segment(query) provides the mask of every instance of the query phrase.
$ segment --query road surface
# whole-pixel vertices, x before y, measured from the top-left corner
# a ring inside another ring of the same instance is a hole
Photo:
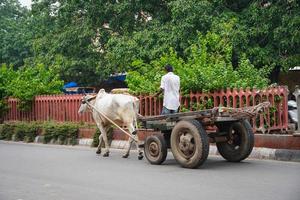
[[[164,165],[159,166],[151,165],[145,160],[139,161],[134,151],[128,159],[120,158],[123,152],[114,150],[108,158],[96,155],[94,149],[87,147],[72,147],[52,145],[30,144],[7,142],[0,141],[0,200],[88,200],[92,199],[103,200],[178,200],[201,199],[230,200],[242,199],[247,200],[300,200],[300,163],[259,160],[246,160],[240,163],[230,163],[219,157],[209,156],[208,160],[198,169],[185,169],[180,167],[172,157],[170,153]]]

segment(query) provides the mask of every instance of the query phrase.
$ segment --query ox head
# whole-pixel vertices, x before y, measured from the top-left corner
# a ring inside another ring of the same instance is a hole
[[[81,114],[87,111],[89,107],[88,106],[87,102],[89,102],[95,99],[95,96],[90,95],[86,95],[84,96],[83,96],[81,100],[81,104],[79,108],[78,113]]]

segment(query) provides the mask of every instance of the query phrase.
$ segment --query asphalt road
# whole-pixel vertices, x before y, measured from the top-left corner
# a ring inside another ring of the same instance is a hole
[[[235,200],[239,199],[248,200],[300,200],[300,163],[259,160],[249,160],[239,163],[229,163],[218,157],[209,157],[205,164],[198,169],[185,169],[180,167],[169,154],[166,163],[160,166],[151,165],[145,160],[139,161],[134,151],[129,159],[121,158],[122,151],[112,151],[110,158],[104,158],[95,154],[95,150],[88,147],[70,147],[62,146],[13,143],[0,141],[0,200],[88,200],[92,199],[105,200],[142,200],[146,199],[157,200],[175,200],[180,199],[185,200],[194,199]]]

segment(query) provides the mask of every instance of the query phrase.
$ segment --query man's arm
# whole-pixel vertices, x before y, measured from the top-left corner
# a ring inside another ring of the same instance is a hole
[[[153,96],[156,97],[157,97],[164,91],[161,87],[160,90]]]
[[[161,93],[163,93],[165,85],[165,77],[164,75],[161,79],[160,89],[154,96],[154,97],[158,97]]]

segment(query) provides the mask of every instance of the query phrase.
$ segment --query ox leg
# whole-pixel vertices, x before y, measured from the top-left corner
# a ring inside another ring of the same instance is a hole
[[[105,145],[105,154],[104,152],[103,157],[108,157],[109,155],[109,146],[108,142],[107,133],[105,129],[106,128],[101,128],[100,130],[103,136],[103,140]]]
[[[97,123],[97,125],[99,129],[101,134],[100,133],[99,139],[99,143],[98,148],[96,152],[98,154],[102,153],[101,152],[101,148],[102,142],[103,140],[105,144],[105,151],[103,155],[103,157],[108,157],[109,155],[109,147],[108,143],[107,134],[105,129],[101,123]]]
[[[140,143],[137,135],[135,135],[136,140],[137,140],[136,144],[138,151],[138,159],[141,160],[142,160],[144,156],[143,157],[143,152],[140,147],[139,144]]]
[[[138,150],[138,159],[141,160],[142,160],[144,156],[143,157],[143,152],[139,144],[140,142],[138,137],[137,132],[135,129],[133,133],[135,135],[137,143],[136,141],[136,145]],[[138,127],[137,123],[137,119],[136,118],[134,122],[135,124],[136,129]]]
[[[136,144],[138,151],[138,155],[139,153],[138,158],[140,160],[142,160],[144,157],[143,152],[139,144],[140,143],[139,138],[137,134],[137,133],[136,129],[133,133],[135,136],[136,142],[137,140]],[[135,121],[136,126],[137,128],[137,121]]]
[[[137,130],[133,129],[135,130],[131,133],[135,136],[136,141],[136,145],[138,150],[138,159],[141,160],[142,160],[144,156],[143,157],[143,152],[140,146],[139,145],[140,142],[137,134]],[[137,124],[137,120],[135,120],[135,127],[137,128],[138,127]]]
[[[135,138],[137,142],[136,141],[136,145],[138,150],[138,158],[140,161],[143,157],[143,153],[140,147],[139,146],[139,142],[137,134],[137,132],[132,124],[131,124],[127,126],[129,127],[128,128],[133,137]],[[134,140],[131,137],[129,140],[128,150],[127,148],[125,155],[124,153],[123,158],[127,158],[129,155],[132,144]]]
[[[126,151],[123,155],[123,156],[121,157],[126,158],[129,156],[130,151],[133,141],[132,137],[131,139],[130,137],[129,140],[128,146]]]
[[[130,151],[133,141],[134,140],[130,137],[129,136],[128,146],[124,154],[123,153],[123,158],[127,158],[129,155]],[[134,126],[130,123],[127,123],[127,128],[128,126],[129,131],[131,134],[131,136],[134,136],[135,132]]]
[[[100,133],[99,138],[99,143],[97,149],[96,154],[101,154],[101,148],[103,140],[103,136],[102,133]]]

